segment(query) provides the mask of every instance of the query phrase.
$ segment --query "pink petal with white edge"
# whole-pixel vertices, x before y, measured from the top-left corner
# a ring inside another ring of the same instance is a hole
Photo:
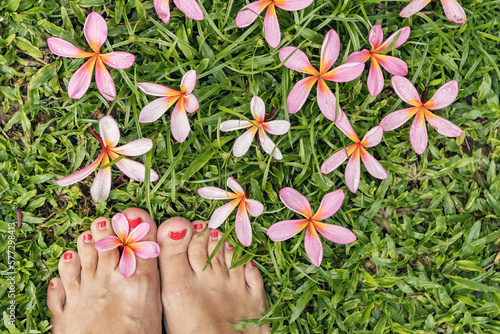
[[[338,34],[334,31],[336,30],[330,29],[326,35],[322,44],[320,58],[320,73],[324,73],[323,74],[331,68],[337,59],[340,51],[340,40]]]
[[[466,20],[466,15],[463,9],[460,5],[456,0],[441,0],[442,5],[446,16],[451,22],[462,25],[465,24]]]
[[[372,59],[368,76],[367,84],[369,92],[370,92],[371,96],[375,97],[376,96],[383,90],[384,86],[384,77],[380,66],[376,58],[372,56]]]
[[[288,121],[284,120],[273,120],[275,121],[270,121],[263,123],[263,126],[264,130],[271,134],[276,135],[282,135],[288,132],[290,128],[290,124]]]
[[[347,159],[348,155],[347,153],[347,149],[344,148],[339,151],[335,153],[323,163],[321,167],[321,171],[323,174],[327,174],[331,172],[337,168]]]
[[[184,97],[184,107],[187,113],[192,113],[196,112],[199,108],[199,103],[195,95],[193,94],[191,94]]]
[[[213,229],[218,228],[229,216],[233,210],[237,207],[240,202],[240,199],[236,199],[220,207],[214,211],[210,219],[208,226]]]
[[[309,203],[305,196],[304,196],[296,190],[289,187],[287,187],[280,190],[279,195],[281,200],[289,209],[302,215],[307,218],[313,217],[312,211]]]
[[[353,242],[357,239],[355,235],[347,228],[335,225],[327,224],[318,222],[314,224],[317,231],[327,239],[335,243],[340,244],[348,244]]]
[[[421,111],[417,113],[410,129],[410,140],[413,148],[417,154],[422,154],[425,150],[427,146],[428,141],[428,137],[426,125],[425,120],[424,113],[425,112]]]
[[[109,115],[102,118],[99,123],[99,128],[101,137],[103,140],[106,147],[114,147],[118,144],[120,137],[120,133],[118,124],[112,116]]]
[[[326,83],[323,79],[318,79],[317,96],[317,100],[318,106],[321,111],[328,120],[335,121],[335,115],[337,115],[337,120],[339,116],[341,111],[340,105],[337,109],[335,96]]]
[[[387,175],[384,169],[380,163],[370,154],[364,149],[360,149],[361,158],[365,167],[370,174],[374,177],[378,179],[386,179]]]
[[[143,239],[148,233],[150,229],[150,227],[149,223],[145,222],[138,224],[131,232],[130,230],[130,232],[127,239],[125,243],[127,244],[136,243]]]
[[[122,242],[124,242],[127,240],[129,231],[129,224],[127,219],[126,216],[121,213],[118,213],[113,216],[111,221],[113,229],[115,233]]]
[[[345,172],[345,180],[346,184],[351,192],[355,193],[358,188],[360,181],[360,153],[358,148],[351,156],[348,162]]]
[[[364,147],[372,147],[378,145],[382,139],[383,135],[383,128],[380,126],[375,126],[375,127],[368,131],[362,140],[361,143]]]
[[[126,52],[120,52],[116,51],[106,54],[104,54],[100,55],[100,59],[107,65],[115,69],[126,69],[132,66],[135,60],[135,56],[133,54]]]
[[[84,58],[93,56],[93,53],[87,52],[82,50],[78,48],[72,44],[66,41],[56,37],[52,37],[46,40],[49,48],[51,52],[59,56],[65,57],[78,58]]]
[[[280,160],[283,158],[283,157],[280,151],[276,145],[269,137],[265,132],[261,130],[258,132],[259,136],[259,141],[261,145],[261,146],[266,153],[271,155],[272,154],[275,159]]]
[[[120,155],[131,156],[138,156],[147,153],[153,147],[153,143],[151,139],[147,138],[142,138],[130,142],[126,144],[119,147],[112,148],[112,151]]]
[[[307,7],[312,4],[313,0],[275,0],[274,3],[278,8],[289,11],[296,11],[301,10]]]
[[[305,241],[305,247],[306,253],[313,265],[314,265],[318,268],[321,264],[323,256],[323,249],[321,241],[317,232],[315,229],[313,224],[309,224],[306,230]]]
[[[149,123],[155,121],[161,117],[178,99],[178,97],[174,96],[172,97],[165,97],[159,98],[147,104],[141,111],[139,117],[139,123]]]
[[[314,75],[318,75],[318,71],[311,65],[309,60],[305,53],[297,48],[293,47],[284,47],[279,53],[279,57],[281,62],[287,61],[284,64],[287,68],[303,73]]]
[[[248,121],[240,120],[227,120],[229,121],[225,121],[220,124],[220,131],[226,132],[231,131],[247,128],[254,125]]]
[[[380,65],[388,72],[393,75],[400,76],[406,76],[408,72],[408,68],[406,63],[402,60],[398,58],[390,56],[384,55],[374,55],[372,59],[376,58]]]
[[[189,134],[190,128],[189,120],[183,105],[182,100],[179,100],[174,109],[171,116],[171,129],[173,137],[180,143],[184,142]]]
[[[193,20],[202,20],[204,19],[204,15],[202,10],[200,6],[197,2],[196,0],[174,0],[175,5],[179,8],[180,11],[184,13],[187,17]]]
[[[89,176],[92,172],[96,170],[104,156],[105,156],[106,153],[103,149],[99,155],[96,160],[95,160],[88,166],[72,174],[60,179],[56,180],[55,183],[60,186],[67,186],[73,184],[82,180]]]
[[[180,96],[181,91],[174,90],[166,86],[160,84],[144,82],[140,82],[142,83],[137,83],[137,86],[145,93],[149,95],[158,96],[176,96],[174,95]]]
[[[123,158],[115,164],[125,175],[134,180],[140,182],[144,182],[145,174],[145,166],[141,163],[125,158]],[[151,169],[150,172],[150,181],[153,182],[158,180],[158,175],[155,171]]]
[[[264,20],[264,25],[263,29],[266,40],[271,47],[275,48],[279,46],[281,38],[280,29],[276,13],[274,4],[269,4]]]
[[[304,219],[294,220],[281,221],[274,224],[268,229],[267,234],[271,240],[275,241],[275,242],[287,240],[299,233],[308,225],[308,220]]]
[[[343,203],[345,196],[343,190],[339,189],[339,190],[334,191],[327,194],[323,197],[322,201],[318,210],[312,218],[312,220],[319,221],[325,220],[335,214],[339,210]]]
[[[383,52],[384,53],[392,50],[397,48],[406,42],[410,35],[411,31],[410,27],[405,27],[398,30],[389,36],[375,51],[379,53]],[[393,44],[395,45],[391,47],[391,45],[396,37],[397,35],[398,37],[397,41]]]
[[[347,57],[346,63],[355,62],[360,62],[364,63],[371,58],[370,52],[369,51],[365,49],[365,50],[354,52]]]
[[[263,100],[258,96],[253,96],[250,105],[251,112],[256,121],[259,122],[263,121],[266,115],[265,114],[265,105]]]
[[[127,246],[132,249],[132,250],[137,257],[144,259],[150,259],[155,258],[159,256],[160,250],[159,246],[156,242],[150,241],[143,241],[141,242],[128,244]]]
[[[237,237],[241,244],[245,246],[250,246],[252,241],[252,230],[250,221],[245,207],[245,203],[246,202],[242,201],[239,206],[236,214],[235,225],[235,229]]]
[[[384,131],[390,131],[395,129],[399,127],[408,121],[412,116],[416,114],[420,107],[412,107],[410,108],[404,109],[392,112],[386,116],[381,120],[380,125]]]
[[[119,264],[119,269],[121,274],[126,278],[130,277],[135,271],[136,269],[136,260],[135,255],[133,251],[130,247],[126,246],[123,249],[121,257]]]
[[[252,127],[237,138],[233,146],[233,155],[236,157],[240,157],[244,155],[249,149],[252,143],[254,137],[257,131],[257,127]]]
[[[381,25],[374,25],[371,30],[370,28],[369,37],[369,42],[372,48],[372,50],[377,48],[382,44],[383,38],[383,33]]]
[[[296,83],[289,94],[287,98],[287,105],[289,113],[295,113],[301,109],[305,102],[312,88],[317,81],[317,77],[312,76],[302,79]]]
[[[70,80],[68,84],[68,94],[70,98],[79,99],[86,93],[90,85],[91,80],[93,71],[96,61],[96,57],[94,56],[85,62],[73,75]]]
[[[97,204],[101,199],[106,200],[108,197],[110,192],[112,180],[111,168],[109,167],[104,169],[99,170],[94,180],[90,191],[92,199]]]
[[[345,113],[341,112],[337,118],[337,120],[335,124],[339,130],[340,130],[346,135],[354,142],[359,142],[359,139],[348,119]]]
[[[95,77],[97,86],[99,91],[104,98],[112,102],[116,96],[116,90],[114,82],[112,77],[109,72],[105,67],[101,59],[97,57]]]
[[[198,194],[202,197],[207,199],[220,200],[233,198],[230,195],[234,194],[225,190],[215,187],[203,187],[198,189]]]
[[[253,217],[257,217],[261,215],[264,209],[264,207],[261,202],[251,199],[245,199],[247,212]]]
[[[122,241],[117,237],[113,235],[110,235],[96,241],[94,245],[94,248],[98,251],[106,251],[114,249],[122,245]]]
[[[108,28],[106,22],[101,15],[95,12],[91,12],[87,17],[84,26],[84,34],[87,41],[95,53],[99,53],[101,47],[107,39]]]
[[[405,102],[414,106],[421,106],[421,101],[417,91],[413,84],[409,80],[404,77],[400,76],[392,76],[391,80],[393,87],[398,96]]]
[[[169,4],[170,0],[154,0],[154,7],[156,12],[162,21],[166,24],[169,22],[170,18],[170,11]]]
[[[459,89],[458,86],[458,81],[452,80],[447,83],[438,89],[432,98],[423,105],[430,110],[436,110],[444,108],[452,104],[455,100],[458,94]]]
[[[412,0],[407,6],[403,8],[399,15],[406,18],[411,16],[418,12],[426,6],[431,0]]]
[[[447,120],[428,111],[425,112],[425,117],[427,121],[436,131],[442,135],[449,137],[457,137],[462,135],[463,131],[457,126],[451,122]]]
[[[197,72],[194,70],[189,70],[183,77],[181,81],[181,86],[180,84],[181,91],[187,95],[191,94],[194,89],[196,85],[197,79]]]
[[[241,186],[233,177],[229,177],[227,180],[227,186],[235,193],[241,195],[245,193],[243,188]]]
[[[323,79],[330,81],[337,82],[348,82],[353,80],[359,77],[362,73],[364,69],[365,65],[364,63],[354,62],[349,62],[351,63],[346,63],[337,67],[323,75]]]
[[[261,0],[249,4],[243,7],[238,13],[235,22],[236,27],[240,28],[248,26],[253,23],[258,16],[271,2],[271,0]]]

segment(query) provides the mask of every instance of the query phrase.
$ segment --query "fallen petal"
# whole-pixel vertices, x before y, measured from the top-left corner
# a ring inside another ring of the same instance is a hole
[[[137,139],[119,147],[110,148],[112,151],[120,155],[131,156],[138,156],[146,153],[152,149],[153,145],[153,141],[148,138],[143,138],[141,139]]]
[[[264,207],[261,202],[251,199],[245,199],[246,204],[246,208],[249,214],[253,217],[257,217],[261,215],[264,209]]]
[[[181,143],[185,141],[190,131],[190,127],[189,120],[183,105],[183,101],[179,100],[174,109],[171,116],[171,129],[174,139]]]
[[[124,69],[128,68],[132,66],[135,60],[135,56],[133,54],[126,52],[120,52],[117,51],[106,54],[102,54],[100,55],[100,59],[107,65],[115,69]]]
[[[227,180],[227,186],[235,193],[239,195],[241,195],[245,193],[243,188],[241,186],[233,177],[229,177]]]
[[[235,22],[236,27],[240,28],[248,26],[253,23],[258,16],[271,2],[271,0],[261,0],[249,4],[243,7],[238,13]]]
[[[274,3],[278,8],[289,11],[296,11],[301,10],[307,7],[312,4],[313,0],[279,0],[277,1],[275,0]]]
[[[345,180],[346,184],[351,192],[354,193],[357,191],[360,181],[360,150],[356,149],[351,156],[348,162],[345,172]]]
[[[422,104],[420,98],[416,89],[410,81],[404,77],[400,76],[392,76],[391,80],[393,87],[398,96],[405,102],[414,106],[419,106]]]
[[[280,151],[276,145],[263,130],[259,130],[258,135],[259,133],[259,141],[261,145],[261,146],[266,153],[270,155],[272,154],[275,159],[280,160],[283,158],[283,157]]]
[[[447,120],[428,111],[425,111],[425,117],[427,121],[436,131],[442,135],[449,137],[457,137],[462,135],[463,131],[457,126],[453,123]]]
[[[231,195],[235,196],[234,195],[234,194],[222,189],[215,187],[203,187],[198,189],[198,194],[202,197],[208,199],[218,200],[229,199],[233,197]]]
[[[236,199],[220,207],[214,211],[210,219],[208,227],[214,229],[219,227],[229,216],[233,210],[237,207],[240,202],[240,199]]]
[[[100,57],[97,57],[95,77],[97,86],[99,91],[104,98],[112,102],[116,96],[116,90],[114,82],[112,77],[109,72],[104,65]]]
[[[86,93],[90,85],[91,80],[94,67],[96,60],[95,56],[85,62],[73,75],[70,80],[68,84],[68,94],[70,98],[79,99]]]
[[[338,244],[348,244],[353,242],[357,239],[353,232],[348,229],[347,228],[335,225],[322,223],[317,221],[314,225],[318,232],[322,235],[327,239]]]
[[[410,129],[410,140],[413,148],[417,154],[421,154],[425,151],[428,142],[428,138],[425,120],[424,113],[422,110],[417,113]]]
[[[106,152],[103,150],[99,155],[96,160],[95,160],[88,166],[72,174],[60,179],[56,180],[55,183],[60,186],[67,186],[73,184],[82,180],[89,176],[92,172],[96,170],[104,156]]]
[[[381,55],[375,54],[372,59],[375,58],[380,64],[383,68],[391,74],[397,76],[406,76],[408,73],[408,68],[406,63],[402,60],[398,58],[386,55]]]
[[[84,58],[93,56],[93,53],[87,52],[82,50],[78,48],[72,44],[66,41],[56,37],[52,37],[47,39],[47,43],[49,48],[51,52],[59,56],[75,58]]]
[[[317,102],[319,108],[326,118],[332,121],[335,121],[335,115],[337,115],[337,120],[342,111],[339,105],[337,109],[335,96],[326,83],[323,79],[318,79],[317,96]]]
[[[275,48],[279,46],[281,38],[280,29],[277,16],[276,15],[274,3],[271,3],[268,7],[264,20],[264,27],[263,29],[266,40],[271,47]]]
[[[200,6],[197,2],[196,0],[174,0],[174,2],[178,9],[182,12],[189,18],[193,20],[202,20],[204,19],[204,15],[202,10]]]
[[[315,215],[310,219],[316,221],[321,221],[327,219],[333,215],[339,210],[343,203],[345,196],[343,190],[340,189],[329,193],[324,196],[322,200],[319,208]]]
[[[399,127],[405,123],[409,119],[416,114],[420,107],[412,107],[406,109],[398,110],[391,113],[386,116],[381,120],[380,125],[384,131],[390,131],[395,129]]]
[[[233,155],[236,157],[241,157],[247,152],[251,145],[254,137],[257,131],[257,128],[252,126],[249,130],[245,131],[241,136],[237,138],[233,146]]]
[[[103,169],[99,170],[94,180],[90,191],[92,199],[95,203],[98,203],[100,199],[106,200],[108,197],[110,192],[112,180],[111,168],[108,168]],[[107,159],[102,162],[107,163]]]
[[[149,123],[154,121],[158,119],[179,99],[176,95],[171,97],[165,97],[159,98],[147,104],[141,111],[139,117],[139,123]]]
[[[379,64],[376,58],[372,57],[367,83],[368,89],[370,93],[373,97],[377,96],[383,90],[384,86],[384,78],[383,73]]]
[[[463,9],[456,0],[441,0],[442,5],[446,16],[451,22],[462,25],[465,24],[466,20],[466,15]]]
[[[253,116],[257,122],[260,122],[264,120],[266,115],[265,112],[265,105],[263,100],[258,96],[253,96],[253,97],[250,104],[250,108]]]
[[[100,134],[106,147],[114,147],[118,144],[120,137],[120,133],[118,124],[115,119],[111,115],[107,115],[100,120],[99,125]]]
[[[371,30],[370,28],[369,37],[369,42],[372,48],[372,50],[377,48],[382,44],[383,38],[383,33],[381,25],[374,25]]]
[[[315,229],[313,224],[309,224],[306,230],[305,241],[305,247],[306,253],[314,266],[319,267],[321,264],[323,256],[323,250],[321,241]]]
[[[351,62],[350,63],[346,63],[335,68],[323,75],[323,79],[326,80],[336,82],[348,82],[360,77],[364,69],[365,63]]]
[[[262,124],[265,131],[266,131],[271,134],[276,135],[282,135],[288,132],[290,128],[290,124],[288,121],[284,120],[275,120],[273,121],[269,121]]]
[[[347,149],[344,148],[339,151],[335,153],[322,164],[321,169],[321,173],[326,174],[330,173],[331,172],[337,168],[346,160],[348,156],[347,153]]]
[[[375,146],[379,144],[383,136],[383,128],[380,126],[376,126],[366,133],[366,134],[361,142],[361,144],[365,147],[371,147]]]
[[[137,83],[137,86],[145,93],[149,95],[158,96],[180,96],[181,92],[160,84],[144,82],[140,82],[142,83]]]
[[[187,95],[191,94],[194,89],[196,85],[197,79],[197,72],[194,70],[190,70],[182,78],[180,87],[182,92]]]
[[[423,105],[430,110],[436,110],[444,108],[452,104],[455,100],[458,94],[459,89],[458,86],[458,81],[452,80],[447,83],[438,89],[432,98]]]
[[[340,40],[338,35],[335,30],[331,29],[326,35],[322,44],[320,58],[320,73],[324,74],[327,71],[331,68],[337,59],[340,51]]]
[[[268,229],[267,234],[271,240],[275,241],[283,241],[289,239],[297,234],[303,230],[308,224],[308,220],[304,219],[294,220],[281,221],[274,224]]]
[[[312,76],[302,79],[295,84],[287,98],[287,107],[289,113],[295,113],[301,109],[307,98],[312,88],[317,81],[317,77]]]
[[[312,217],[312,211],[309,203],[305,196],[304,196],[296,190],[289,187],[287,187],[280,190],[279,195],[281,200],[289,209],[302,215],[307,218]]]
[[[346,63],[355,62],[359,62],[364,63],[370,59],[371,57],[370,53],[369,51],[365,49],[365,50],[354,52],[350,55],[348,57],[346,61]]]
[[[431,0],[412,0],[407,6],[403,8],[399,15],[406,18],[411,16],[418,12],[426,6]]]
[[[192,113],[196,112],[199,108],[199,103],[195,95],[193,94],[191,94],[184,97],[184,107],[187,113]]]
[[[106,22],[101,15],[95,12],[91,12],[87,17],[84,26],[84,34],[87,41],[95,53],[99,53],[101,47],[107,39],[108,28]]]
[[[154,7],[156,12],[162,21],[166,24],[169,22],[170,18],[170,14],[169,1],[171,0],[154,0]]]
[[[312,75],[319,75],[318,71],[311,65],[308,58],[305,53],[297,48],[293,47],[284,47],[279,53],[279,57],[281,62],[285,61],[284,65],[288,68],[302,73],[306,73]]]
[[[145,167],[143,164],[127,158],[124,158],[114,164],[125,174],[125,175],[134,180],[140,182],[144,182],[145,174]],[[158,175],[155,171],[151,169],[150,172],[150,181],[153,182],[158,180]]]
[[[410,27],[403,27],[392,34],[373,52],[381,53],[381,52],[385,53],[397,48],[406,42],[410,35],[411,31]],[[397,35],[398,37],[397,41],[393,44],[395,45],[391,47],[391,45],[396,37]]]
[[[254,125],[248,121],[240,120],[227,120],[229,121],[225,121],[220,124],[220,131],[226,132],[231,131],[247,128]]]
[[[365,167],[370,174],[374,177],[378,179],[386,179],[387,175],[384,169],[380,163],[370,154],[363,148],[361,148],[360,151],[361,158]]]

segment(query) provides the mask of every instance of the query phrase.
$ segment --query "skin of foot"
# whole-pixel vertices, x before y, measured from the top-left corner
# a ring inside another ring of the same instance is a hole
[[[165,326],[168,334],[227,334],[241,333],[250,334],[271,333],[268,325],[237,331],[227,326],[240,323],[240,319],[256,319],[262,317],[268,306],[267,299],[264,290],[263,279],[258,269],[251,262],[230,270],[234,247],[226,243],[221,246],[206,269],[202,270],[210,255],[214,250],[222,236],[221,231],[205,228],[206,224],[202,221],[196,221],[192,223],[183,218],[176,217],[165,221],[158,229],[157,241],[160,246],[160,254],[159,259],[161,282],[161,297],[163,305]]]
[[[54,317],[52,321],[52,334],[89,334],[119,334],[133,333],[138,334],[162,334],[162,307],[160,297],[160,281],[157,258],[145,260],[137,257],[137,270],[130,278],[123,277],[118,267],[120,253],[118,249],[100,252],[96,251],[94,247],[94,242],[107,236],[114,234],[110,220],[102,217],[95,220],[91,225],[91,230],[83,233],[78,237],[77,244],[78,252],[72,251],[65,252],[59,261],[59,270],[60,278],[54,278],[50,281],[47,296],[47,304]],[[137,222],[137,218],[150,224],[150,230],[143,240],[156,241],[157,227],[147,212],[134,208],[124,210],[123,214],[130,220]]]

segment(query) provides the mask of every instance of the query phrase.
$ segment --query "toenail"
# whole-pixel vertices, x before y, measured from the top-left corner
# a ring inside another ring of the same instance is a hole
[[[252,261],[250,261],[250,267],[255,268],[256,266],[254,262]]]
[[[226,247],[231,250],[232,248],[233,250],[234,246],[228,243],[226,243]]]
[[[85,234],[83,237],[84,242],[88,243],[91,242],[92,239],[92,235],[90,234]]]
[[[55,285],[52,281],[49,283],[49,287],[54,288],[55,286]]]
[[[97,223],[97,228],[100,229],[104,229],[106,226],[106,221],[100,221],[98,222]]]
[[[198,223],[194,225],[194,229],[197,231],[201,231],[203,229],[203,225],[202,223]]]
[[[67,253],[63,255],[63,259],[66,261],[71,261],[72,257],[72,253]]]
[[[169,235],[170,239],[175,240],[180,240],[184,238],[186,234],[187,230],[186,228],[185,230],[179,231],[171,231]]]
[[[219,234],[218,231],[213,231],[212,233],[211,231],[211,235],[210,233],[212,239],[217,239]]]
[[[132,228],[136,228],[142,221],[143,220],[139,217],[132,219],[127,219],[129,224],[129,227]]]

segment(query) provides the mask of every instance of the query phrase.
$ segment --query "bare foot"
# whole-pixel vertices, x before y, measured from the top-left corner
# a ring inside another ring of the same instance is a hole
[[[165,318],[165,323],[168,334],[187,334],[196,333],[213,334],[238,333],[227,326],[239,323],[241,319],[253,319],[260,318],[264,313],[268,305],[264,291],[263,280],[259,270],[250,263],[240,267],[229,270],[233,253],[233,249],[225,245],[220,248],[205,271],[202,270],[209,256],[215,248],[222,235],[218,230],[208,230],[200,233],[205,227],[205,223],[201,221],[190,222],[183,218],[171,218],[162,224],[158,230],[158,241],[161,250],[159,259],[161,276],[162,296]],[[261,327],[247,329],[239,333],[270,333],[268,325]]]
[[[91,334],[135,333],[160,334],[162,329],[162,310],[160,298],[160,282],[158,266],[158,261],[154,259],[144,260],[137,257],[137,270],[130,278],[124,278],[118,269],[119,257],[118,248],[110,251],[97,252],[94,247],[94,242],[108,235],[114,235],[110,221],[102,217],[95,220],[91,226],[91,231],[87,231],[80,235],[77,241],[78,253],[74,251],[68,251],[61,258],[59,264],[60,278],[53,278],[49,285],[47,297],[47,304],[54,316],[52,333],[57,334],[62,333],[66,334],[93,333]],[[134,208],[126,209],[123,213],[128,219],[141,218],[143,222],[149,223],[151,227],[149,232],[143,240],[156,241],[157,227],[149,215],[145,211]]]

